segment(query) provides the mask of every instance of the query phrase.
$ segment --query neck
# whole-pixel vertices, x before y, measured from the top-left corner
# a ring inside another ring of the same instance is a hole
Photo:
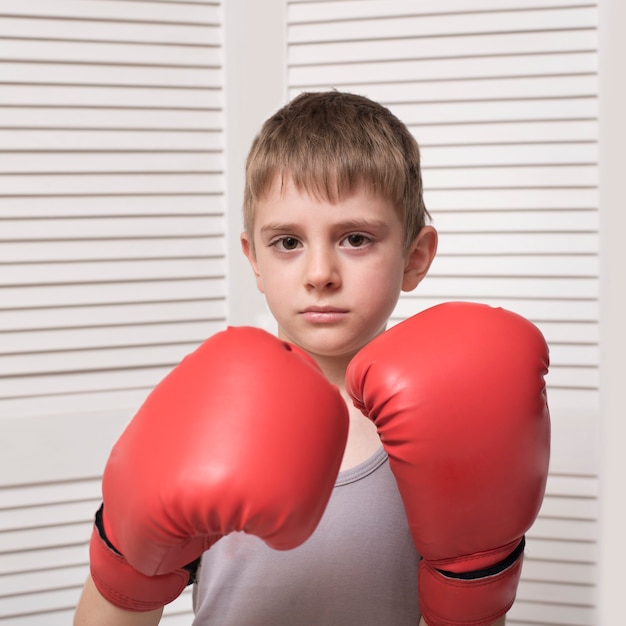
[[[352,356],[327,358],[312,355],[330,383],[338,387],[347,405],[350,419],[350,425],[348,439],[340,469],[345,470],[355,466],[369,458],[381,445],[375,425],[355,407],[345,388],[345,373]]]

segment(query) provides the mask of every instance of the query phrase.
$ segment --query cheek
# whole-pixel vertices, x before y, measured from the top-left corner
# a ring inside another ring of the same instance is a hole
[[[378,264],[359,276],[357,288],[359,302],[364,310],[369,311],[369,315],[378,322],[385,323],[388,317],[394,309],[401,292],[403,273],[403,268],[395,264]]]

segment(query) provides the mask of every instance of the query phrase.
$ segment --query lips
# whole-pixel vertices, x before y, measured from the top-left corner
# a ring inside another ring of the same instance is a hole
[[[308,307],[301,312],[301,315],[308,321],[312,323],[335,323],[344,319],[347,314],[347,310],[334,307],[326,306],[311,306],[313,307]]]

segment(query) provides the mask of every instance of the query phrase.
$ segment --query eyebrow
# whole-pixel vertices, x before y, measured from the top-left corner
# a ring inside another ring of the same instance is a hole
[[[333,224],[333,228],[339,230],[371,230],[380,232],[384,232],[388,231],[389,227],[385,221],[376,219],[372,220],[368,219],[351,219]],[[295,232],[302,227],[297,223],[270,222],[260,228],[260,234],[262,235],[280,232]]]

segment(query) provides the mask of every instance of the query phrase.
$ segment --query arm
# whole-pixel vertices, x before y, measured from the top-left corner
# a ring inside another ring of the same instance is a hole
[[[160,621],[163,612],[162,608],[146,612],[127,611],[117,607],[106,600],[98,591],[90,575],[84,586],[74,617],[73,626],[156,626]]]

